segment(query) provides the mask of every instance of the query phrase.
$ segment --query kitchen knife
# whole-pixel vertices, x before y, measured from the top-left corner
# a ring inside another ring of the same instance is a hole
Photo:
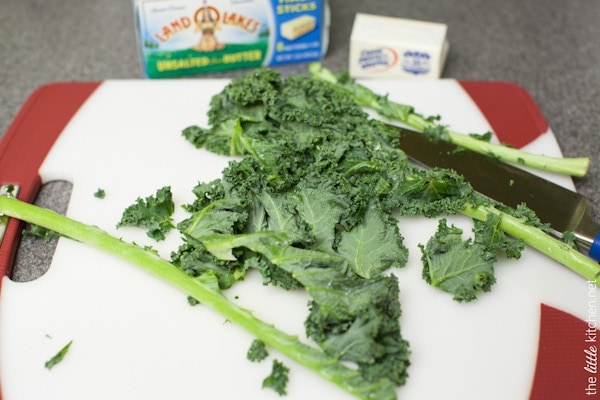
[[[535,212],[542,222],[550,225],[552,235],[561,238],[563,232],[572,232],[576,237],[575,242],[579,251],[588,255],[595,260],[600,261],[600,224],[593,220],[591,201],[581,195],[517,167],[497,160],[491,157],[461,148],[449,142],[433,139],[421,133],[393,126],[400,134],[400,147],[414,163],[426,168],[439,167],[453,169],[464,177],[478,193],[511,207],[524,203]]]

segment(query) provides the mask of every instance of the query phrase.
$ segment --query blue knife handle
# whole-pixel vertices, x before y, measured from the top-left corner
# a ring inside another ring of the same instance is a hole
[[[593,258],[594,260],[599,261],[600,261],[600,233],[598,233],[595,237],[595,238],[590,248],[589,252],[589,256]]]

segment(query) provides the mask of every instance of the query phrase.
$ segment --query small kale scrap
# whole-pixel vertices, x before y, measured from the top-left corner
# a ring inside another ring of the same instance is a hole
[[[22,231],[23,236],[26,236],[40,239],[48,243],[54,238],[60,236],[56,232],[42,227],[38,225],[31,225]]]
[[[289,368],[280,361],[275,358],[272,363],[272,369],[270,374],[263,380],[262,385],[263,388],[269,388],[275,391],[281,396],[286,395],[288,381],[289,379]],[[262,340],[254,339],[247,352],[247,359],[253,362],[259,362],[265,360],[269,355],[265,344]]]
[[[264,379],[262,385],[263,388],[271,388],[281,396],[286,395],[286,389],[289,378],[289,368],[287,367],[281,362],[277,360],[273,360],[272,366],[272,370],[269,376]]]
[[[71,340],[63,347],[52,357],[47,361],[45,363],[45,367],[50,370],[51,369],[56,365],[61,362],[68,352],[73,342],[73,340]]]
[[[164,186],[156,191],[155,195],[144,198],[146,199],[138,198],[135,203],[126,208],[121,219],[117,225],[118,228],[127,226],[142,227],[147,229],[147,235],[157,241],[165,239],[165,235],[174,227],[171,217],[174,211],[174,203],[172,199],[172,194],[169,186]]]
[[[100,199],[104,199],[106,196],[106,191],[102,188],[98,188],[94,193],[94,197]]]
[[[252,342],[247,352],[247,359],[251,361],[256,362],[264,360],[268,356],[268,352],[265,344],[262,340],[256,339],[252,341]]]

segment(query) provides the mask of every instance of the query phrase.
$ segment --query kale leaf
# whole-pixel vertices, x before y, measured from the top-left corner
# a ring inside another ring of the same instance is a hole
[[[122,215],[121,219],[117,225],[118,228],[128,226],[142,227],[147,229],[147,235],[157,241],[164,240],[166,233],[170,231],[174,226],[171,217],[174,211],[174,203],[172,199],[172,194],[169,186],[164,186],[156,191],[155,195],[146,197],[145,199],[138,198],[135,203],[126,208]]]
[[[289,368],[284,365],[283,363],[277,360],[273,360],[272,366],[272,370],[269,376],[264,379],[262,385],[263,388],[271,388],[280,395],[284,395],[287,393],[286,390],[289,378]]]
[[[70,340],[66,345],[61,348],[58,352],[47,361],[45,363],[45,367],[50,370],[51,369],[56,365],[62,361],[70,349],[71,346],[74,340]]]
[[[463,230],[454,226],[448,226],[446,219],[441,219],[438,224],[438,228],[435,234],[425,246],[421,244],[423,267],[423,278],[431,285],[454,295],[454,300],[467,302],[475,300],[479,292],[487,292],[495,282],[493,266],[494,254],[487,251],[485,245],[470,238],[463,240],[462,236]]]
[[[397,220],[388,215],[384,215],[380,208],[370,207],[365,213],[363,223],[355,226],[352,230],[341,232],[338,247],[339,253],[347,259],[353,271],[358,275],[364,278],[369,279],[382,273],[390,267],[403,267],[408,260],[408,250],[403,246],[401,237],[399,233]]]
[[[54,238],[60,236],[56,232],[42,227],[38,225],[33,224],[28,226],[27,228],[22,230],[23,236],[27,236],[36,238],[41,239],[47,243],[51,241]]]
[[[252,342],[247,352],[247,359],[251,361],[256,362],[264,360],[268,356],[268,352],[265,344],[262,340],[256,339],[252,341]]]

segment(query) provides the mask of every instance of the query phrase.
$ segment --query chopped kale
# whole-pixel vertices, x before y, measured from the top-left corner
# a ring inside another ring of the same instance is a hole
[[[171,217],[174,211],[174,204],[172,198],[172,194],[169,186],[165,186],[157,190],[155,196],[149,196],[144,199],[138,198],[135,203],[125,209],[121,219],[117,225],[118,228],[128,226],[142,227],[147,229],[147,235],[157,241],[164,240],[166,233],[170,231],[174,226]]]
[[[45,367],[50,370],[51,369],[56,365],[62,361],[65,356],[68,352],[73,342],[72,339],[51,358],[47,361],[45,363]]]

